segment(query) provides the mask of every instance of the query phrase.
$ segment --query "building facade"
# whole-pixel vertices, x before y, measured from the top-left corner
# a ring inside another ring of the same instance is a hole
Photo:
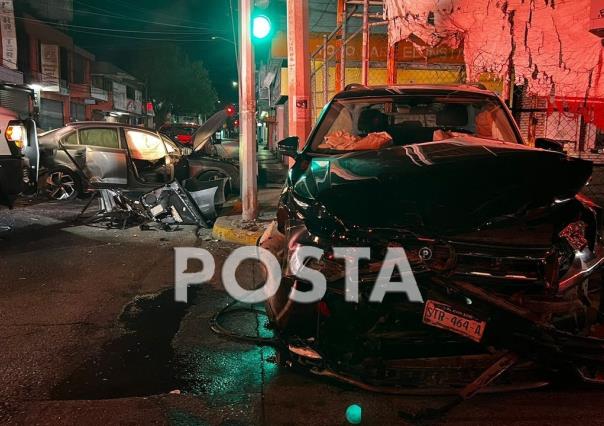
[[[95,62],[92,71],[92,78],[95,103],[92,107],[92,115],[94,120],[102,120],[106,119],[110,121],[153,127],[148,118],[146,104],[143,100],[146,85],[135,77],[109,62]]]
[[[96,62],[95,55],[78,46],[63,25],[73,21],[73,0],[54,0],[46,2],[31,0],[0,0],[0,105],[15,111],[24,116],[33,116],[42,131],[60,127],[71,121],[117,119],[135,124],[147,124],[146,105],[143,101],[144,84],[111,64]]]
[[[14,5],[12,0],[4,0],[0,2],[0,107],[6,108],[17,113],[20,117],[25,117],[29,116],[33,107],[33,98],[31,89],[25,85],[25,80],[23,72],[19,68],[18,60],[19,56],[17,38],[17,30],[14,9]]]

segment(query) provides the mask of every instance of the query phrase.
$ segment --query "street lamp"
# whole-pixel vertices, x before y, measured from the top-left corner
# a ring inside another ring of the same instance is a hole
[[[235,88],[239,87],[238,86],[238,82],[236,81],[232,81],[232,86]]]
[[[221,40],[227,42],[231,44],[236,45],[236,43],[231,40],[228,39],[220,36],[213,36],[212,35],[211,40]]]

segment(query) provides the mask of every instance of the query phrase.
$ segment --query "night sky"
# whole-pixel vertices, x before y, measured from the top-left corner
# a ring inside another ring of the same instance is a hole
[[[229,0],[138,0],[134,2],[126,0],[74,0],[74,27],[72,33],[77,44],[95,54],[99,60],[107,60],[124,69],[128,69],[132,55],[136,52],[146,52],[150,55],[161,54],[157,47],[162,41],[176,44],[186,51],[192,60],[201,60],[208,70],[221,102],[235,102],[237,98],[237,89],[233,87],[232,82],[237,80],[237,74],[234,48],[231,43],[220,39],[212,40],[212,36],[233,40]],[[232,0],[235,16],[235,26],[237,26],[237,0]]]

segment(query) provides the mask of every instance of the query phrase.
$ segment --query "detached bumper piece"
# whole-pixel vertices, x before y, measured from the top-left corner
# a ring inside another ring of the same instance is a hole
[[[172,226],[185,225],[194,225],[210,228],[217,217],[215,206],[215,198],[217,193],[225,193],[217,190],[224,187],[224,182],[219,180],[204,183],[204,187],[196,187],[194,191],[187,191],[176,181],[141,195],[140,193],[116,188],[112,189],[100,189],[95,192],[93,197],[79,215],[88,224],[103,224],[107,227],[124,229],[129,226],[144,226],[151,222],[159,223],[164,229],[170,230]],[[83,216],[95,199],[99,199],[100,209],[90,216]]]
[[[175,225],[197,225],[206,227],[210,227],[216,217],[216,212],[214,208],[214,199],[216,191],[218,187],[216,186],[190,193],[180,186],[176,181],[170,184],[146,194],[142,198],[142,203],[145,208],[154,221],[168,226]]]

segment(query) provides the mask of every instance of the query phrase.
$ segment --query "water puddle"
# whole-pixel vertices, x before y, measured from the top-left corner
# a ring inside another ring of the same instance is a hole
[[[119,318],[120,325],[124,328],[125,332],[122,336],[106,344],[99,355],[86,361],[66,379],[52,390],[52,398],[60,400],[71,399],[104,399],[134,396],[145,396],[169,392],[176,388],[174,367],[172,363],[173,353],[171,343],[190,305],[175,302],[173,288],[152,296],[138,297],[128,304]],[[190,289],[190,296],[194,290]]]

